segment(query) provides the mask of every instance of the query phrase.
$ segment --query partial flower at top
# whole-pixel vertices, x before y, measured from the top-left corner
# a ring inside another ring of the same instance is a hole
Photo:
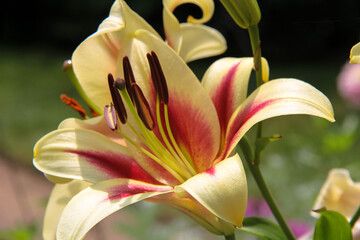
[[[247,86],[253,66],[253,58],[226,58],[218,60],[207,70],[201,83],[176,52],[150,31],[139,30],[126,41],[135,43],[130,49],[124,49],[117,57],[125,55],[120,61],[122,67],[110,69],[106,68],[107,60],[93,65],[96,55],[91,56],[93,49],[89,48],[88,58],[83,58],[78,61],[76,73],[90,78],[83,78],[84,88],[95,103],[104,108],[104,115],[90,120],[67,119],[60,124],[59,129],[48,134],[38,141],[34,149],[34,164],[38,169],[54,179],[75,179],[89,182],[91,186],[81,191],[70,200],[62,213],[57,229],[57,239],[80,239],[98,222],[110,214],[130,204],[143,200],[170,205],[184,212],[210,231],[216,234],[227,235],[233,233],[236,227],[241,227],[245,213],[247,198],[247,182],[241,161],[238,155],[233,155],[234,149],[241,138],[254,124],[271,117],[292,114],[308,114],[322,117],[330,121],[334,121],[331,103],[324,95],[307,83],[294,79],[278,79],[266,82],[247,97]],[[265,73],[268,73],[267,64],[263,64]]]
[[[328,210],[332,210],[337,212],[345,216],[349,220],[351,219],[360,205],[360,182],[354,183],[350,177],[349,171],[345,169],[332,169],[329,173],[327,179],[322,187],[313,207],[314,210],[319,209],[324,207]],[[360,240],[360,222],[358,221],[353,228],[353,240]],[[312,216],[319,217],[319,213],[311,212]]]
[[[125,55],[134,61],[145,58],[141,49],[145,43],[137,41],[136,36],[142,32],[145,31],[157,38],[162,39],[158,33],[143,19],[129,8],[125,1],[120,0],[116,0],[111,9],[109,17],[102,22],[97,31],[78,46],[72,57],[73,66],[75,74],[80,84],[84,91],[92,101],[98,103],[102,96],[106,95],[106,81],[100,81],[106,79],[107,73],[120,74],[122,70],[122,60]],[[214,5],[213,0],[163,0],[164,9],[163,11],[164,29],[167,43],[180,56],[187,62],[198,59],[216,55],[223,53],[226,49],[226,42],[222,35],[216,30],[201,24],[209,20],[213,14],[214,10]],[[172,13],[176,7],[185,3],[192,3],[197,5],[203,10],[203,17],[200,19],[196,19],[190,16],[187,23],[180,23]],[[104,106],[105,102],[100,102],[96,109],[100,109]]]
[[[354,64],[346,63],[342,69],[338,77],[338,90],[340,94],[344,99],[348,101],[351,106],[360,109],[360,64]]]
[[[360,42],[358,43],[352,47],[352,48],[350,52],[350,63],[355,64],[359,64],[360,62]]]

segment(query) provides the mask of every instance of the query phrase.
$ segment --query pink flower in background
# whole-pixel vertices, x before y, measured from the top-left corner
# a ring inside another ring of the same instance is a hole
[[[360,64],[352,64],[349,63],[345,64],[340,73],[338,77],[338,90],[340,94],[344,99],[348,101],[351,106],[352,104],[352,106],[360,109]]]
[[[255,217],[253,216],[260,217],[266,217],[271,216],[271,211],[267,204],[265,200],[256,198],[249,198],[248,201],[248,205],[246,210],[245,217]]]
[[[265,200],[258,198],[249,198],[248,200],[247,207],[245,215],[245,217],[256,217],[271,218],[272,216],[271,210]],[[306,233],[311,229],[311,226],[305,222],[300,220],[290,219],[288,219],[289,226],[296,238],[303,236]]]
[[[308,233],[311,228],[311,225],[303,221],[295,220],[289,220],[287,221],[289,225],[289,226],[296,238],[302,237],[303,236],[307,233]]]

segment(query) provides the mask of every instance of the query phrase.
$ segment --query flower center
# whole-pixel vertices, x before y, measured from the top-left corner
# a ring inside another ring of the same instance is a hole
[[[127,141],[148,157],[152,159],[162,166],[179,181],[183,182],[197,174],[193,163],[190,158],[185,155],[177,143],[171,130],[168,112],[169,95],[165,77],[158,58],[154,52],[146,54],[149,63],[151,74],[152,83],[156,93],[156,100],[155,119],[149,104],[141,89],[135,80],[134,74],[128,57],[123,58],[124,79],[118,78],[114,80],[112,74],[108,74],[108,82],[113,104],[105,105],[104,116],[108,126],[113,130],[117,130]],[[134,133],[140,143],[131,138],[118,127],[118,118],[122,124],[127,124],[132,133]],[[136,125],[132,125],[128,120],[127,110],[129,111]],[[154,129],[158,130],[156,135]]]

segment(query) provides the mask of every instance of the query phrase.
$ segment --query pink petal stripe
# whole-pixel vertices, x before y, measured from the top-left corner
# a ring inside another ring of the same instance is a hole
[[[100,170],[104,172],[112,178],[125,178],[143,181],[148,183],[159,184],[159,182],[155,179],[148,173],[136,163],[134,159],[128,156],[124,155],[115,154],[111,152],[103,152],[87,150],[70,150],[66,152],[68,152],[76,154],[80,157]]]
[[[169,172],[161,165],[152,159],[136,148],[135,147],[131,149],[132,155],[133,153],[134,158],[139,159],[142,161],[138,161],[139,165],[155,178],[162,184],[173,186],[179,185],[179,181]],[[144,145],[140,145],[144,148],[148,150],[148,148]]]
[[[228,122],[234,111],[237,106],[234,106],[234,96],[233,89],[235,89],[233,86],[236,80],[235,78],[237,69],[241,62],[241,60],[231,67],[227,73],[221,81],[221,85],[219,85],[215,91],[210,96],[213,102],[217,112],[219,119],[221,132],[222,144],[224,140]]]
[[[203,173],[211,175],[212,177],[216,177],[215,172],[215,165],[213,166],[204,172]]]
[[[129,184],[115,186],[115,187],[110,188],[108,198],[105,200],[112,200],[119,199],[131,196],[137,194],[141,193],[154,192],[163,192],[172,190],[174,188],[167,186],[157,186],[145,184],[133,184],[129,183]]]
[[[248,105],[241,111],[238,114],[235,119],[231,122],[228,130],[226,134],[225,146],[224,147],[223,154],[221,154],[220,159],[221,159],[228,155],[233,149],[234,141],[239,141],[239,139],[237,139],[238,133],[239,135],[243,126],[243,125],[257,113],[261,110],[268,106],[270,104],[278,100],[279,99],[271,99],[266,101],[258,103],[254,102],[252,102]]]
[[[195,108],[193,106],[191,102],[172,93],[168,95],[170,96],[168,111],[169,113],[169,120],[171,125],[171,129],[175,139],[180,148],[184,150],[185,154],[190,156],[198,172],[203,172],[209,168],[218,151],[219,147],[215,140],[218,140],[218,136],[214,136],[214,132],[211,125],[206,116]]]

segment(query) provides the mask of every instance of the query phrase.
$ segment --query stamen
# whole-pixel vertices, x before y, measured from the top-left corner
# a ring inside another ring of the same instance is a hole
[[[131,84],[136,82],[135,79],[133,71],[129,60],[127,56],[126,55],[123,59],[123,67],[124,75],[126,86],[127,91],[130,96],[131,100],[134,101],[131,91]]]
[[[168,104],[168,90],[165,77],[163,72],[158,58],[155,52],[153,51],[152,50],[151,54],[147,54],[148,61],[150,66],[151,74],[154,86],[156,92],[159,96],[160,99],[163,103]]]
[[[155,52],[153,50],[151,53],[155,63],[156,69],[160,77],[159,80],[160,80],[160,84],[161,90],[163,94],[163,100],[165,104],[168,104],[168,90],[167,86],[166,79],[163,72],[158,58]]]
[[[136,105],[134,106],[131,101],[130,97],[127,91],[123,90],[121,94],[129,109],[134,118],[134,120],[139,128],[140,132],[133,127],[129,121],[127,123],[129,127],[138,137],[142,142],[150,150],[148,151],[154,155],[152,156],[148,155],[144,149],[133,142],[129,138],[129,142],[154,160],[158,162],[167,169],[169,168],[176,172],[182,176],[186,179],[192,176],[186,173],[186,169],[183,169],[182,166],[178,165],[171,155],[156,136],[153,131],[148,129],[145,125],[139,114],[136,109]],[[128,139],[128,137],[119,130],[118,130],[120,134],[122,134],[124,138]]]
[[[78,102],[74,99],[69,97],[65,94],[62,94],[60,97],[60,98],[66,105],[70,106],[70,107],[78,112],[82,118],[86,118],[87,116],[86,112]]]
[[[178,146],[173,143],[174,139],[169,140],[167,134],[171,131],[166,120],[167,118],[160,117],[160,104],[163,111],[168,101],[168,91],[165,78],[156,54],[153,52],[147,55],[157,95],[156,104],[158,121],[164,121],[166,126],[166,132],[161,124],[159,124],[159,130],[164,141],[161,141],[156,134],[152,131],[155,126],[155,121],[151,112],[150,106],[141,89],[135,81],[134,75],[128,57],[123,57],[123,65],[124,79],[119,78],[115,80],[110,73],[108,77],[108,82],[114,106],[105,106],[105,113],[104,113],[107,123],[111,129],[115,129],[116,120],[114,120],[115,112],[117,113],[122,123],[127,123],[129,128],[138,138],[139,142],[134,141],[123,133],[120,128],[116,130],[132,145],[165,168],[171,174],[181,182],[183,182],[196,174],[195,168],[185,160],[184,156],[179,153]],[[125,101],[127,108],[130,112],[137,127],[133,126],[127,121],[127,117],[123,101]],[[176,150],[172,147],[176,145]]]
[[[108,81],[109,87],[114,105],[116,111],[119,117],[120,121],[124,124],[126,123],[127,115],[125,107],[120,95],[119,91],[115,87],[114,79],[111,73],[108,76]]]
[[[150,107],[142,91],[139,86],[135,83],[131,84],[132,93],[137,110],[139,116],[142,121],[146,127],[147,129],[152,130],[155,126],[154,120],[152,115],[151,112]]]
[[[166,124],[167,114],[167,109],[166,105],[161,104],[158,99],[156,105],[157,115],[156,113],[159,131],[165,144],[172,155],[180,164],[185,166],[188,171],[193,175],[196,175],[195,167],[191,165],[187,160],[176,143],[176,142],[172,134],[170,127]],[[162,122],[161,118],[163,118],[161,115],[160,105],[162,105],[162,106],[165,116],[165,123],[167,128],[166,128],[168,136],[166,135],[165,132]],[[171,144],[169,141],[168,137],[170,138]]]
[[[155,91],[160,98],[161,100],[161,94],[159,78],[155,69],[155,65],[152,57],[150,53],[146,53],[148,54],[146,55],[149,63],[151,74],[151,76],[155,90]]]
[[[117,119],[114,107],[115,106],[111,103],[110,108],[108,104],[104,108],[104,117],[107,124],[110,129],[114,131],[115,130],[117,130]],[[110,109],[110,111],[109,112],[109,107]],[[111,117],[110,115],[111,113]]]

